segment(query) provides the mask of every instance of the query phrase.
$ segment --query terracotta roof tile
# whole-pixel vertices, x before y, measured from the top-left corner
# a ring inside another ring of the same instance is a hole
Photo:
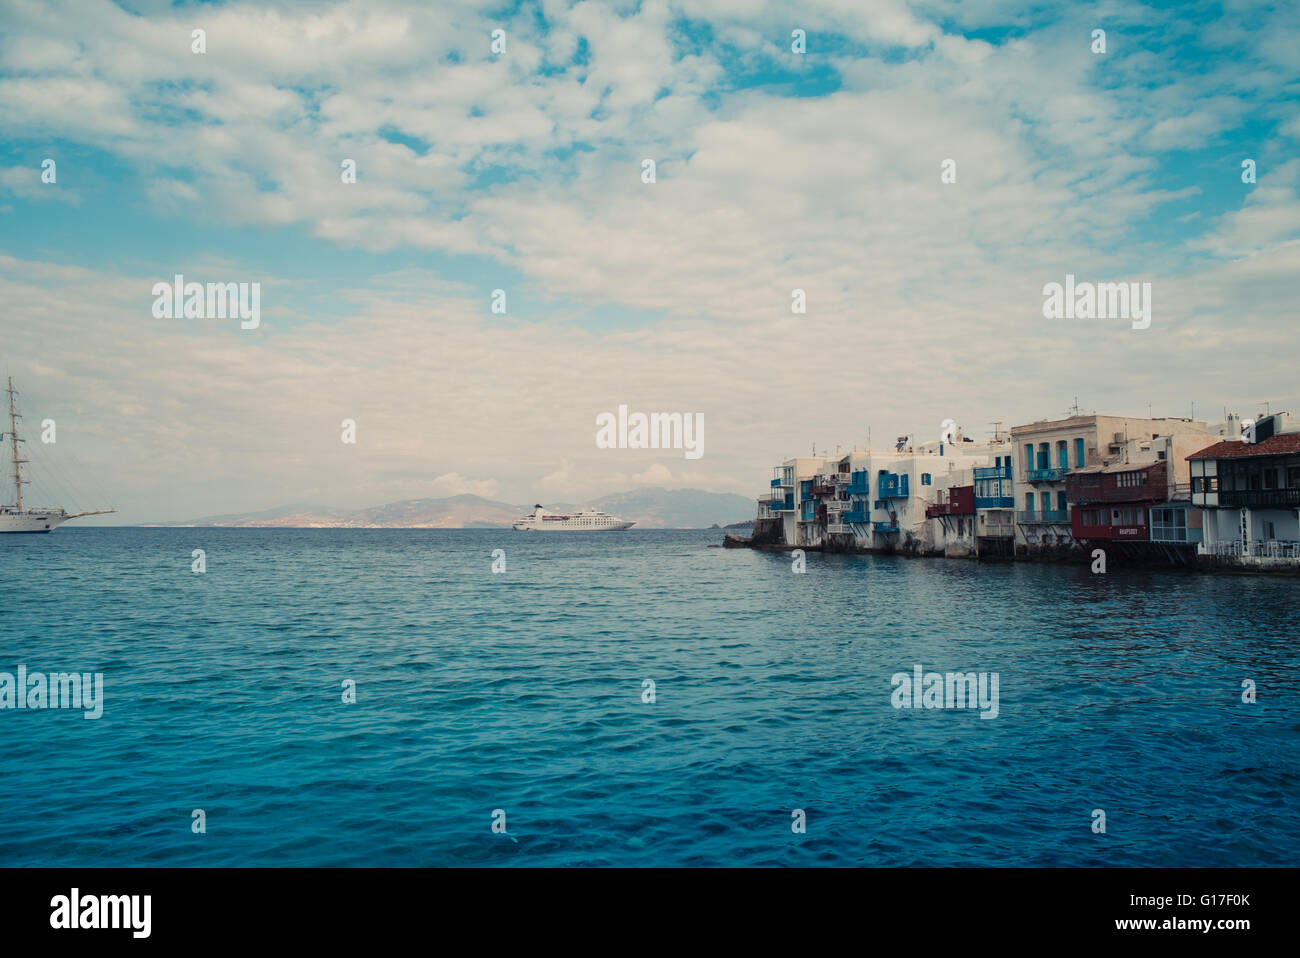
[[[1200,459],[1220,459],[1283,455],[1284,454],[1300,454],[1300,432],[1277,435],[1258,443],[1248,444],[1238,440],[1224,440],[1188,456],[1187,460]]]

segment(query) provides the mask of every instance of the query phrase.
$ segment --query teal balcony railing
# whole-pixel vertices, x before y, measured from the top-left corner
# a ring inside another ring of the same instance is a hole
[[[1069,515],[1067,510],[1042,510],[1040,511],[1021,511],[1017,513],[1017,521],[1023,524],[1046,523],[1059,523],[1063,524],[1069,522]]]
[[[1028,482],[1033,483],[1061,481],[1065,476],[1068,470],[1064,468],[1037,468],[1035,469],[1028,469],[1026,477]]]

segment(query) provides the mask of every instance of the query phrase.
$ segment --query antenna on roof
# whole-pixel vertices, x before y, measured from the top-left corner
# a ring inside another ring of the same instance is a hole
[[[1075,416],[1079,415],[1081,411],[1077,399],[1077,394],[1074,398],[1074,402],[1072,406],[1069,411],[1070,416]]]

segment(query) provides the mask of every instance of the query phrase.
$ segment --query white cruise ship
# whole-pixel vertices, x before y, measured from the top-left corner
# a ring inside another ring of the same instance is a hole
[[[90,512],[69,513],[63,508],[24,508],[22,487],[28,482],[22,475],[22,466],[27,460],[21,457],[19,444],[25,442],[18,434],[18,419],[22,418],[16,411],[15,398],[17,394],[10,376],[8,384],[9,402],[9,429],[7,434],[0,432],[0,438],[10,447],[12,464],[11,480],[13,484],[14,503],[0,504],[0,533],[47,533],[68,520],[84,516],[110,513],[116,510],[102,510]]]
[[[513,529],[519,531],[613,531],[626,530],[636,523],[623,520],[603,512],[592,510],[584,510],[571,515],[558,515],[546,514],[542,505],[538,504],[531,515],[524,516],[513,525]]]

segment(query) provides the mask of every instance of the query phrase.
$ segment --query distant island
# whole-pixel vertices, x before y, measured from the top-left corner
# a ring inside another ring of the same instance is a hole
[[[284,506],[255,513],[215,515],[184,521],[145,523],[150,526],[177,527],[284,528],[408,528],[451,529],[507,527],[533,509],[533,503],[511,504],[468,494],[442,498],[421,498],[356,509],[303,504]],[[582,503],[544,503],[548,510],[564,513],[588,506],[636,522],[638,529],[674,529],[738,528],[752,524],[756,508],[755,500],[740,495],[691,489],[675,490],[649,488],[611,494]]]

